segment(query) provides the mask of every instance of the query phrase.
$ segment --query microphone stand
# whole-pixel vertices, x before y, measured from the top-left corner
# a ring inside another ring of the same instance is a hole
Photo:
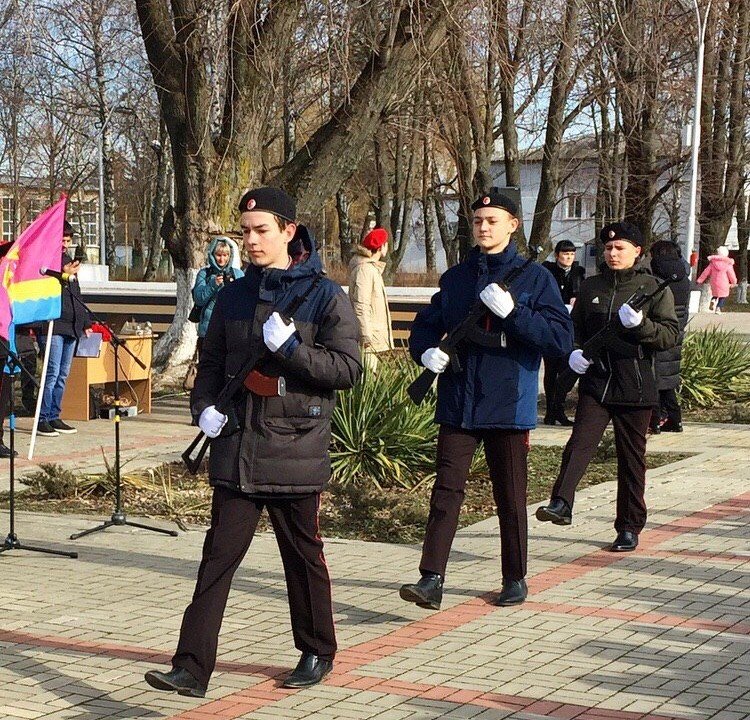
[[[9,395],[9,446],[10,450],[9,467],[10,488],[9,495],[9,532],[0,548],[0,553],[13,550],[24,550],[68,557],[74,559],[78,557],[78,552],[61,551],[40,547],[27,545],[21,542],[15,532],[15,371],[17,367],[27,375],[38,389],[39,385],[36,380],[23,365],[17,355],[10,350],[1,338],[0,344],[8,353],[7,363],[10,370],[9,379],[10,386]]]
[[[95,527],[69,536],[72,541],[90,534],[103,531],[113,526],[129,526],[164,534],[174,537],[178,536],[177,531],[160,528],[128,520],[123,508],[122,499],[120,447],[120,420],[122,416],[126,416],[121,409],[120,404],[119,381],[119,350],[123,348],[142,369],[146,369],[145,365],[127,346],[125,341],[110,330],[111,336],[110,343],[114,350],[114,368],[115,372],[114,387],[114,408],[115,448],[115,507],[110,519]],[[101,322],[81,299],[71,292],[69,297],[96,322],[102,324]]]

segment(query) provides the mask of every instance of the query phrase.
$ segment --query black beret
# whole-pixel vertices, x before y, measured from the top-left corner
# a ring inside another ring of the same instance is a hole
[[[270,187],[261,187],[246,192],[242,197],[239,203],[239,212],[254,211],[262,211],[271,213],[290,222],[296,222],[296,203],[294,199],[281,189]]]
[[[67,221],[64,221],[63,236],[64,237],[68,236],[72,237],[75,234],[73,226]]]
[[[475,210],[486,207],[493,207],[505,210],[514,217],[518,217],[518,208],[515,202],[510,198],[502,193],[498,192],[496,188],[492,188],[489,192],[481,196],[471,205],[471,209]]]
[[[603,244],[617,239],[627,241],[638,247],[642,247],[644,243],[644,239],[640,230],[636,225],[626,222],[610,223],[603,227],[599,234],[600,239]]]
[[[576,250],[576,246],[572,241],[568,240],[562,240],[557,243],[555,247],[554,252],[556,254],[563,252],[568,252]]]

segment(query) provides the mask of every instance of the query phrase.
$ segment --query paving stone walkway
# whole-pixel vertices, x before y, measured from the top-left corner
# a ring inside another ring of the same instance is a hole
[[[402,602],[396,593],[400,584],[415,579],[420,547],[335,540],[327,541],[340,649],[334,672],[322,685],[302,691],[281,690],[279,681],[295,664],[282,569],[272,534],[258,535],[236,577],[222,631],[219,664],[205,700],[190,699],[153,691],[142,680],[145,670],[167,663],[175,645],[182,612],[192,591],[204,533],[195,530],[175,538],[120,527],[71,543],[68,534],[91,526],[91,518],[21,513],[16,522],[21,540],[80,552],[78,561],[17,551],[0,555],[0,719],[98,720],[102,718],[244,719],[313,718],[333,720],[466,718],[536,720],[540,718],[730,720],[750,718],[750,426],[689,425],[682,435],[662,435],[650,441],[653,448],[695,452],[696,456],[648,473],[649,523],[636,553],[622,555],[605,552],[613,536],[614,482],[583,490],[576,503],[574,525],[566,529],[536,522],[530,506],[530,598],[518,608],[497,608],[487,602],[500,586],[497,522],[489,519],[460,532],[453,548],[442,611],[430,612]],[[533,443],[564,443],[568,430],[544,428],[533,433]],[[149,452],[173,431],[167,423],[154,428]],[[0,530],[6,534],[7,513],[0,513]],[[184,420],[175,433],[192,435]]]

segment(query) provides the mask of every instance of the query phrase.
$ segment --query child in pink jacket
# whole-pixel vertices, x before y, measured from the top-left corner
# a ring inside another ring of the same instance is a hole
[[[728,257],[729,252],[726,246],[721,246],[716,249],[716,254],[708,257],[709,264],[697,280],[699,284],[710,278],[712,297],[709,311],[720,313],[731,288],[737,284],[737,279],[734,269],[734,260]]]

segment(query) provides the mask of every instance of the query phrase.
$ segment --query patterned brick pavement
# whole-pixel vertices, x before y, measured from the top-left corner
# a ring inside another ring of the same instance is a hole
[[[612,482],[587,489],[579,496],[573,527],[561,528],[530,520],[530,599],[521,607],[501,609],[488,603],[500,585],[496,521],[488,520],[461,531],[454,545],[442,611],[432,613],[401,602],[396,589],[415,577],[420,547],[331,540],[326,547],[332,575],[340,650],[334,673],[321,685],[304,691],[281,690],[279,681],[297,661],[288,621],[283,574],[272,534],[260,534],[237,575],[222,631],[219,665],[204,701],[155,692],[141,680],[144,670],[167,663],[175,643],[182,612],[192,590],[203,533],[197,531],[170,538],[120,527],[75,543],[81,558],[72,560],[19,552],[0,555],[0,719],[37,718],[92,720],[103,718],[179,718],[183,720],[301,718],[342,719],[533,718],[655,718],[739,720],[750,713],[750,427],[690,425],[684,434],[654,438],[653,446],[697,452],[697,456],[648,473],[649,524],[636,554],[616,555],[602,550],[612,538],[614,487]],[[16,527],[21,539],[66,549],[69,533],[91,526],[90,518],[21,514]],[[534,434],[533,442],[554,444],[565,441],[565,430],[544,428]],[[0,514],[0,532],[6,533],[7,514]]]

